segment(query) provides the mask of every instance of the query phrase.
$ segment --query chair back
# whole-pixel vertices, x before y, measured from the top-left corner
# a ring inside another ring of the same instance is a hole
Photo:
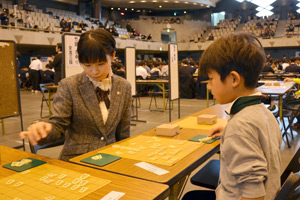
[[[151,80],[155,80],[159,78],[159,72],[157,71],[150,73],[150,78]]]
[[[298,148],[297,152],[295,154],[284,171],[281,176],[281,183],[283,184],[291,173],[295,173],[299,171],[300,171],[300,148]]]
[[[262,79],[267,80],[277,80],[278,78],[279,77],[275,74],[264,74]]]
[[[296,78],[298,73],[291,73],[287,74],[283,74],[281,75],[281,79],[284,80],[286,78]]]
[[[275,200],[287,200],[298,199],[300,196],[299,192],[300,180],[300,172],[296,172],[298,173],[291,173],[287,179],[282,186],[280,190],[275,198]]]
[[[37,151],[41,149],[44,149],[53,147],[61,145],[63,145],[65,141],[65,137],[64,136],[60,136],[62,137],[57,140],[57,141],[49,143],[42,145],[37,145],[33,146],[29,141],[29,145],[30,147],[31,153],[37,154]]]

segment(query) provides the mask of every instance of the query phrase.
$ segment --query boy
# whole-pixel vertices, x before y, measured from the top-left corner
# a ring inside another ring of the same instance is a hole
[[[217,137],[222,136],[220,148],[221,153],[220,183],[216,191],[216,199],[233,200],[243,199],[268,200],[274,199],[280,187],[280,167],[281,161],[280,157],[281,137],[281,132],[277,122],[273,115],[260,101],[261,93],[255,90],[260,71],[265,63],[265,53],[259,41],[253,35],[247,33],[233,34],[219,39],[207,48],[200,61],[200,70],[201,74],[208,74],[209,78],[208,89],[210,89],[215,99],[221,104],[225,104],[230,103],[226,110],[230,116],[230,120],[225,128],[220,126],[211,130],[210,136]]]

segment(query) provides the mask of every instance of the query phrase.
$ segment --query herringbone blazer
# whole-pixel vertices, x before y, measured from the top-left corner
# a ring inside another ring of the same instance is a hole
[[[67,161],[71,158],[88,152],[126,138],[130,136],[130,121],[131,115],[130,111],[131,103],[131,87],[128,81],[118,76],[112,75],[111,103],[108,118],[106,124],[104,125],[101,112],[94,88],[93,84],[86,75],[84,71],[83,73],[66,78],[61,81],[54,99],[53,102],[53,115],[48,122],[52,124],[52,129],[49,135],[44,139],[39,142],[39,144],[43,144],[57,140],[63,133],[65,136],[65,143],[59,159]]]

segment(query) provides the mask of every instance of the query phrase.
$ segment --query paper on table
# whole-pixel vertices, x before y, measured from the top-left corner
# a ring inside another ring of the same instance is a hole
[[[155,166],[151,164],[144,162],[139,162],[141,163],[136,163],[135,165],[146,170],[156,174],[159,175],[163,175],[169,173],[169,171],[163,169]]]
[[[125,193],[121,192],[112,191],[106,195],[102,198],[99,200],[117,200],[121,198],[121,197],[125,195]]]

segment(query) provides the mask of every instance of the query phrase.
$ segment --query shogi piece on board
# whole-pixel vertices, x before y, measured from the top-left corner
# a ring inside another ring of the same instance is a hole
[[[272,86],[274,84],[270,83],[265,83],[265,86]]]
[[[273,86],[280,86],[281,85],[280,82],[277,82],[273,83]]]
[[[197,118],[197,123],[200,124],[207,124],[211,125],[217,123],[217,116],[215,115],[208,115],[204,114],[206,115],[199,115]]]
[[[180,132],[180,128],[179,125],[173,124],[163,124],[157,127],[156,128],[156,135],[163,136],[169,136],[171,137],[176,135]]]

